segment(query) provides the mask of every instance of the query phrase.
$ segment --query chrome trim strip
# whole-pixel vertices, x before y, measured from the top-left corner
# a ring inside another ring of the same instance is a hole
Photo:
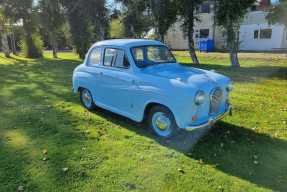
[[[200,125],[194,126],[190,126],[185,128],[185,130],[190,131],[192,131],[196,129],[199,129],[214,125],[216,122],[224,117],[232,111],[232,106],[230,105],[226,111],[222,114],[220,115],[215,118],[211,118],[208,120],[209,121],[205,123]]]

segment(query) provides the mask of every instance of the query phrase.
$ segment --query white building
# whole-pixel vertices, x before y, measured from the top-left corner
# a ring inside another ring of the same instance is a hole
[[[269,25],[267,20],[265,18],[267,13],[264,9],[257,6],[254,6],[247,14],[244,20],[241,25],[240,32],[240,50],[245,51],[278,51],[282,50],[287,49],[287,30],[285,26],[280,24]],[[195,23],[195,29],[194,38],[197,49],[197,44],[200,40],[209,39],[214,40],[216,50],[222,50],[226,48],[226,35],[222,28],[215,25],[215,21],[214,8],[213,1],[207,1],[198,8],[197,12],[201,21]],[[184,34],[181,26],[183,22],[179,21],[174,24],[168,32],[165,39],[167,44],[173,49],[183,50],[188,49],[188,42],[185,34]]]
[[[277,24],[273,25],[269,25],[266,19],[267,12],[261,11],[254,11],[248,13],[244,21],[241,26],[240,31],[240,49],[243,50],[267,51],[273,51],[285,49],[287,48],[287,28],[283,25]]]

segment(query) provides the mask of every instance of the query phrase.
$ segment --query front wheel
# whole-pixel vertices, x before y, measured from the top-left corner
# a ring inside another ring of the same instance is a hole
[[[169,138],[173,136],[177,133],[178,129],[175,119],[171,111],[165,107],[161,106],[154,106],[150,111],[148,118],[148,122],[149,126],[157,136],[164,138]]]
[[[89,111],[95,110],[96,106],[93,100],[93,98],[91,92],[87,89],[83,88],[85,89],[81,89],[80,92],[80,99],[82,104],[86,109],[91,110]]]

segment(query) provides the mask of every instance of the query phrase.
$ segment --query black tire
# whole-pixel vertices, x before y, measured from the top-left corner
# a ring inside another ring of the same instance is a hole
[[[90,111],[94,111],[96,108],[95,101],[94,103],[93,98],[91,92],[87,89],[83,88],[81,89],[80,90],[80,98],[81,104],[82,104],[84,108],[88,109]],[[86,93],[89,94],[91,101],[89,105],[88,106],[85,100],[85,98],[84,98]]]
[[[163,106],[159,105],[152,107],[148,114],[147,122],[150,129],[158,136],[162,138],[170,138],[176,135],[179,129],[177,125],[176,121],[172,112],[167,108]],[[155,122],[154,124],[155,119],[159,119],[156,117],[154,117],[155,115],[158,116],[158,114],[161,114],[160,117],[159,118],[162,117],[163,114],[166,121],[167,119],[170,121],[168,124],[167,128],[164,130],[157,127],[159,126],[155,126]],[[166,120],[165,118],[167,118]]]

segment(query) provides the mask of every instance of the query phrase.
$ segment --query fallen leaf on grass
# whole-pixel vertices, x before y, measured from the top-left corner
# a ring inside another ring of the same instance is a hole
[[[135,190],[137,188],[135,184],[131,183],[126,183],[125,185],[128,190]]]
[[[46,149],[45,150],[44,148],[43,153],[45,156],[48,152],[48,150]]]
[[[17,191],[20,192],[24,191],[24,186],[20,185],[19,187],[18,185]]]
[[[140,161],[143,161],[144,160],[144,156],[141,156],[140,159]]]
[[[181,168],[178,168],[178,171],[183,174],[186,172]]]
[[[66,166],[65,168],[62,168],[63,173],[64,172],[67,172],[69,170]]]
[[[224,147],[224,143],[221,143],[220,146],[222,149]]]

